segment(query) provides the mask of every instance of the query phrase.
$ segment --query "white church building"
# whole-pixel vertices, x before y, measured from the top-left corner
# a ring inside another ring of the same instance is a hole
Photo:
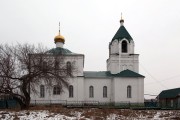
[[[105,103],[119,103],[123,102],[132,103],[144,103],[144,76],[139,73],[139,54],[134,54],[134,41],[124,26],[124,21],[122,18],[120,21],[120,27],[112,39],[109,44],[109,57],[106,62],[107,62],[107,71],[83,71],[84,66],[85,58],[84,54],[80,54],[74,53],[67,49],[63,47],[65,40],[63,36],[59,33],[54,39],[55,45],[56,43],[56,48],[49,50],[50,54],[61,52],[65,55],[65,62],[67,62],[74,65],[75,71],[73,71],[73,77],[69,79],[69,88],[64,90],[64,92],[60,94],[56,85],[53,89],[49,89],[43,84],[37,87],[39,93],[37,94],[31,93],[31,104],[35,101],[43,101],[45,102],[50,101],[55,103],[59,101],[66,101],[66,103],[86,101],[95,101]]]

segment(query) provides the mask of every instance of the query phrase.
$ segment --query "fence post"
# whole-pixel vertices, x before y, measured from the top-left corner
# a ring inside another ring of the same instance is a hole
[[[35,101],[35,107],[36,105],[36,99]]]

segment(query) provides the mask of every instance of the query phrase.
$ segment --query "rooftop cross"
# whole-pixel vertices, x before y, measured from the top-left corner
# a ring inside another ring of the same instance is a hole
[[[121,18],[120,22],[121,26],[123,26],[124,20],[122,18],[122,12],[121,14]]]
[[[121,21],[122,19],[122,11],[121,13]]]
[[[60,34],[60,21],[59,23],[59,36]]]

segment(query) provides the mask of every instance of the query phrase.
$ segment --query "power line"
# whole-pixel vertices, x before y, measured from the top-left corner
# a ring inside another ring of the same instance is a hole
[[[140,65],[149,76],[154,80],[159,83],[159,86],[160,84],[163,88],[167,89],[169,89],[165,86],[153,76],[148,72],[142,64],[140,64]]]
[[[180,77],[180,75],[175,75],[177,76],[174,76],[164,79],[158,82],[160,82],[169,80],[173,80],[172,79]],[[151,82],[149,83],[145,83],[148,84],[154,84],[156,82]]]

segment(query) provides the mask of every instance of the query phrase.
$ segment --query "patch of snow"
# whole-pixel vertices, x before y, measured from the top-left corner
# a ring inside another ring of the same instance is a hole
[[[12,120],[16,119],[25,120],[82,120],[80,119],[86,120],[90,120],[97,119],[98,116],[87,116],[90,118],[86,118],[85,114],[85,110],[81,111],[82,112],[76,111],[72,111],[70,112],[70,116],[68,116],[58,113],[52,113],[47,110],[35,110],[27,111],[29,110],[25,110],[17,112],[9,111],[0,111],[0,120]],[[144,120],[151,120],[151,119],[155,120],[174,119],[179,119],[180,113],[180,111],[158,111],[160,110],[154,111],[135,111],[127,110],[126,114],[124,114],[120,112],[120,114],[116,113],[109,113],[108,115],[104,116],[99,116],[98,120],[100,118],[108,120],[115,120],[124,119],[128,119],[139,120],[137,119]],[[91,109],[87,111],[92,111]],[[122,110],[117,110],[120,111],[124,111]],[[96,112],[95,110],[94,112]],[[127,113],[128,111],[128,115]]]
[[[157,113],[155,114],[153,119],[158,120],[160,120],[159,115],[160,117],[161,112],[157,111]]]

